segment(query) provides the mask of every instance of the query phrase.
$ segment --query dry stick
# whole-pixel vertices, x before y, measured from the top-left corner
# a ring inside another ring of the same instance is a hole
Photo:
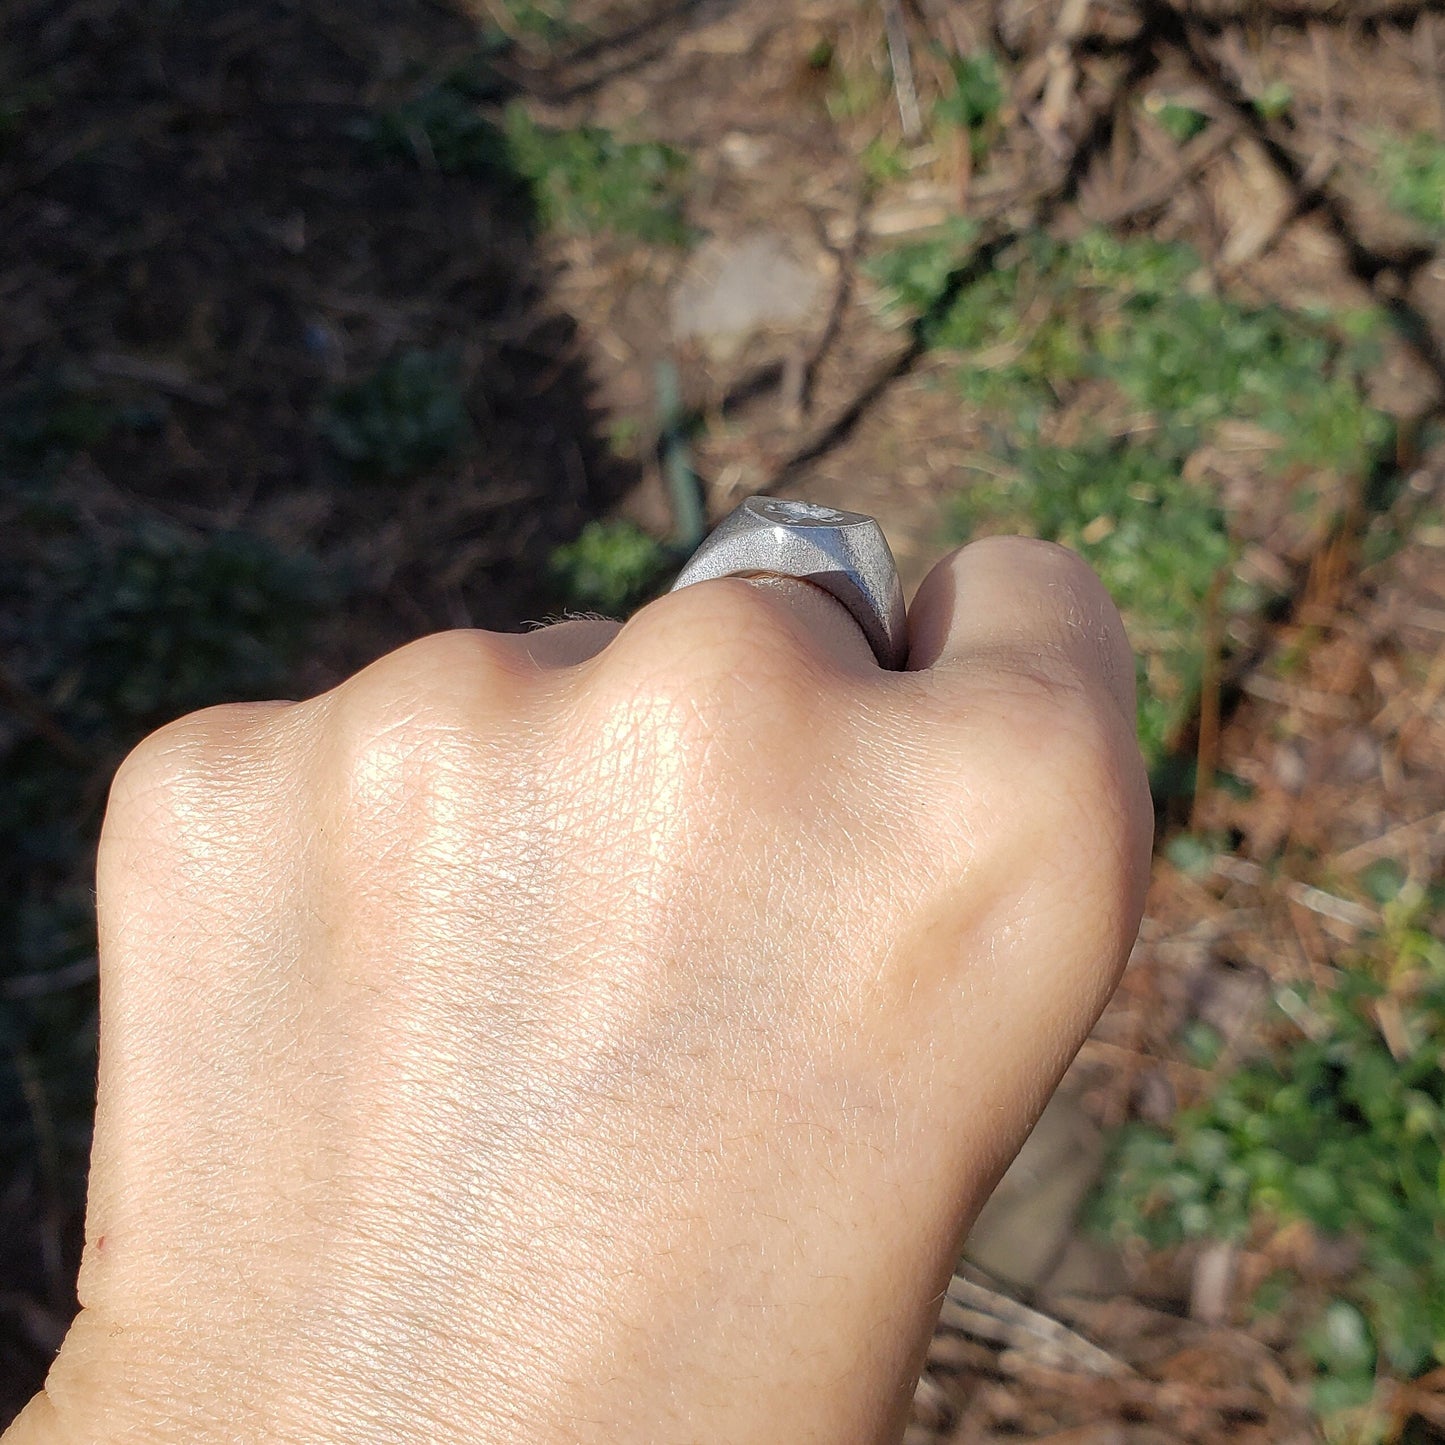
[[[912,65],[909,39],[900,0],[882,0],[885,28],[894,87],[904,138],[911,144],[922,134],[922,123]]]
[[[1175,199],[1180,188],[1191,180],[1215,158],[1229,147],[1239,134],[1239,127],[1231,121],[1220,121],[1189,142],[1181,149],[1178,161],[1164,176],[1123,197],[1115,204],[1092,217],[1101,225],[1116,225],[1141,213],[1154,209]]]
[[[826,322],[816,341],[804,356],[801,367],[797,411],[804,418],[812,412],[818,375],[823,362],[842,330],[843,322],[852,299],[855,269],[861,252],[868,208],[866,196],[860,193],[856,204],[852,232],[845,246],[830,247],[837,263],[838,272]]]
[[[949,1282],[940,1314],[940,1324],[974,1338],[1017,1351],[1023,1357],[1041,1365],[1108,1378],[1128,1378],[1135,1373],[1129,1365],[1053,1317],[1019,1302],[1012,1297],[958,1272]]]
[[[1222,596],[1229,568],[1224,567],[1217,570],[1210,583],[1205,602],[1203,637],[1204,661],[1200,690],[1195,786],[1192,800],[1191,827],[1198,827],[1202,805],[1212,786],[1218,756],[1221,730],[1223,650]]]
[[[1379,858],[1389,856],[1399,847],[1421,834],[1433,835],[1445,828],[1445,809],[1423,817],[1398,825],[1379,835],[1354,846],[1337,855],[1333,861],[1334,868],[1342,873],[1349,873]]]

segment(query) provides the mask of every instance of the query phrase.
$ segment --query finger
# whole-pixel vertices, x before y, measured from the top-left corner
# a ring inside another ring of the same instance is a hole
[[[802,627],[819,653],[844,670],[866,669],[877,670],[878,664],[871,646],[853,616],[836,598],[819,586],[802,579],[778,575],[760,575],[743,579],[763,590],[791,613],[795,622]]]
[[[686,585],[646,604],[631,617],[608,652],[621,660],[636,648],[644,659],[675,658],[680,664],[690,658],[748,670],[765,658],[800,677],[803,672],[855,676],[880,673],[879,665],[864,634],[845,607],[822,588],[801,578],[772,574],[731,574]]]
[[[604,648],[622,626],[618,621],[597,617],[577,617],[542,626],[523,634],[509,634],[509,641],[536,666],[547,669],[558,669],[576,665],[593,657]]]
[[[909,670],[956,671],[960,677],[977,674],[980,669],[1039,675],[1068,674],[1058,680],[1078,683],[1111,697],[1132,725],[1135,707],[1135,678],[1132,652],[1118,611],[1099,579],[1077,554],[1053,544],[1025,538],[1003,537],[982,540],[955,551],[936,565],[920,585],[909,614]]]

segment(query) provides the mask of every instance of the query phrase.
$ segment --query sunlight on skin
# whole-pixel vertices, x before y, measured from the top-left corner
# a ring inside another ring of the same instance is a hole
[[[846,613],[814,588],[721,580],[662,597],[622,627],[574,622],[549,663],[546,639],[447,633],[401,650],[320,699],[288,708],[212,710],[161,732],[128,760],[116,782],[99,859],[103,1060],[80,1314],[40,1396],[6,1435],[6,1445],[142,1442],[556,1441],[896,1441],[957,1244],[1105,1002],[1133,939],[1147,876],[1152,814],[1134,739],[1127,642],[1107,596],[1077,558],[1041,543],[992,541],[952,555],[924,582],[910,617],[913,672],[882,673]]]

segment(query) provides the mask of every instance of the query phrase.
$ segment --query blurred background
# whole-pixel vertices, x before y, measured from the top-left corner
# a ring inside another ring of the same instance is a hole
[[[1440,4],[1355,0],[109,0],[8,0],[0,12],[0,1422],[36,1387],[73,1311],[95,1058],[92,850],[111,771],[141,734],[183,711],[224,699],[313,693],[405,639],[450,625],[510,629],[575,608],[621,615],[662,588],[707,526],[752,492],[802,496],[881,517],[910,591],[946,546],[982,532],[1027,531],[1078,547],[1116,593],[1139,654],[1140,723],[1161,825],[1147,919],[1122,989],[967,1245],[919,1388],[909,1443],[1445,1440],[1445,510],[1445,21]]]

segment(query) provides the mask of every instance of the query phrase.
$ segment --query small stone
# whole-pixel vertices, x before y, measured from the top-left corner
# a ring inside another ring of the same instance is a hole
[[[754,232],[735,239],[714,238],[697,249],[673,295],[671,313],[672,333],[678,341],[695,341],[711,352],[735,350],[748,337],[763,331],[797,329],[818,320],[826,286],[819,269],[800,260],[787,240],[773,232]]]
[[[720,150],[725,160],[736,170],[746,173],[759,170],[770,157],[773,149],[769,139],[734,130],[724,135],[720,142]]]
[[[1071,1094],[1056,1094],[975,1224],[963,1251],[966,1258],[995,1277],[1026,1288],[1043,1287],[1073,1238],[1079,1209],[1098,1176],[1105,1152],[1102,1137]]]

